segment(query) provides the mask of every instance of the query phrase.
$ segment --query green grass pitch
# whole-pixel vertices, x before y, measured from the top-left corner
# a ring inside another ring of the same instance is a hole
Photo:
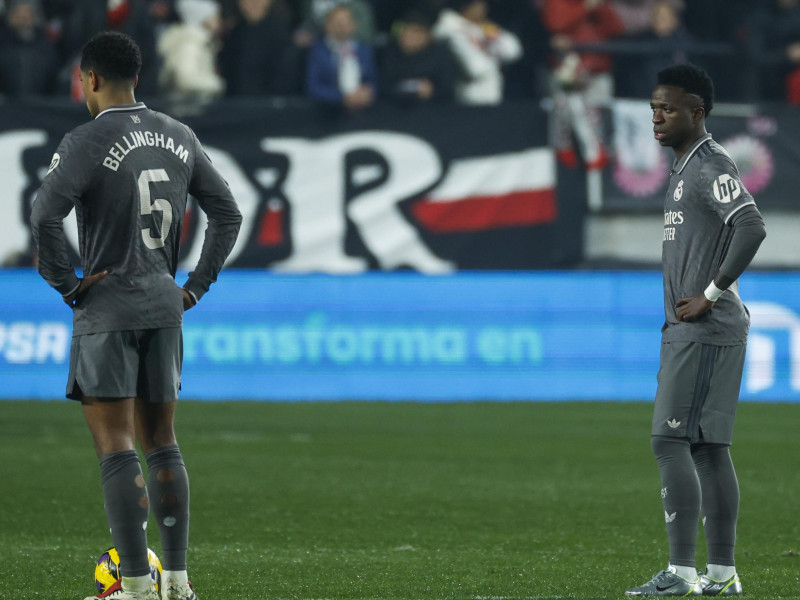
[[[433,600],[446,599],[622,598],[625,588],[641,583],[666,565],[668,557],[658,474],[649,447],[650,404],[644,403],[475,403],[459,404],[329,403],[287,404],[182,402],[178,412],[178,435],[193,485],[190,575],[202,600],[319,599]],[[93,561],[111,544],[102,505],[99,470],[79,406],[65,402],[0,402],[1,511],[0,526],[0,599],[80,600],[93,591]],[[747,598],[800,598],[800,482],[798,430],[800,405],[743,404],[740,408],[733,452],[742,491],[737,561]],[[157,529],[150,521],[150,546],[159,553]],[[701,540],[697,563],[703,566],[705,550]]]

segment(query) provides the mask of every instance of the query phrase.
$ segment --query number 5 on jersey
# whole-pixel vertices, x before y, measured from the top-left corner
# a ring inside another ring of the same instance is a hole
[[[150,183],[165,182],[170,180],[167,172],[163,169],[149,169],[141,172],[138,181],[138,186],[140,202],[140,215],[145,216],[151,216],[154,210],[162,213],[160,228],[155,218],[150,226],[141,229],[142,240],[149,249],[156,249],[164,247],[173,219],[172,207],[169,201],[165,199],[151,199]],[[159,235],[153,236],[154,231]]]

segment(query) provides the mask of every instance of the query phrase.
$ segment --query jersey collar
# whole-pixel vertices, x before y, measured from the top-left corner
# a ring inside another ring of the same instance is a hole
[[[137,102],[137,103],[129,105],[111,106],[99,113],[95,118],[95,119],[105,114],[115,112],[130,112],[139,110],[147,108],[143,102]]]
[[[712,135],[708,133],[699,138],[680,160],[675,162],[673,165],[673,172],[680,174],[690,159],[704,143],[712,139]]]

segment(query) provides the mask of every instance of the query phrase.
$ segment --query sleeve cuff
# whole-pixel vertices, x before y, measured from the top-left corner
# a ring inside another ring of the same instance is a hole
[[[69,278],[63,283],[54,287],[58,292],[62,294],[62,297],[68,297],[75,293],[80,286],[81,281],[73,272]]]
[[[184,285],[182,288],[188,292],[195,302],[196,305],[202,297],[204,293],[200,286],[190,278]]]

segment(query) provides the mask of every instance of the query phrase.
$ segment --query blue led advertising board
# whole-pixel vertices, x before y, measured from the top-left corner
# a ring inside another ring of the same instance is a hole
[[[262,271],[226,270],[198,306],[185,315],[183,398],[205,400],[406,400],[429,401],[478,400],[652,400],[655,392],[663,309],[660,272],[543,272],[467,273],[438,277],[407,273],[373,273],[355,276],[277,275]],[[33,270],[2,270],[0,308],[0,395],[4,399],[50,399],[63,397],[68,367],[71,313],[52,289]],[[739,290],[753,316],[741,398],[768,401],[800,400],[800,275],[756,273],[743,276]]]

